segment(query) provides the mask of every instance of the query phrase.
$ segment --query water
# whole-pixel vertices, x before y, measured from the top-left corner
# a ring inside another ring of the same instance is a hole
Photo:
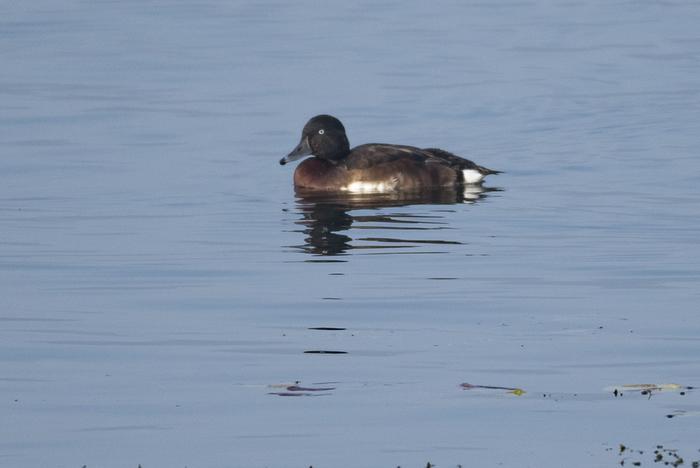
[[[641,383],[699,385],[700,218],[697,149],[700,142],[700,7],[694,2],[497,2],[237,3],[38,1],[0,4],[0,326],[0,466],[128,466],[251,467],[426,466],[616,466],[621,460],[651,463],[655,445],[677,449],[687,462],[699,459],[698,392],[612,395],[609,386]],[[462,203],[450,192],[426,198],[321,198],[293,193],[291,167],[276,164],[297,143],[303,123],[316,113],[331,113],[344,121],[351,143],[382,142],[444,148],[506,173],[488,178],[485,191]],[[505,390],[461,389],[462,383],[524,389],[520,397]],[[620,442],[645,454],[617,453]],[[285,390],[296,381],[307,391]]]

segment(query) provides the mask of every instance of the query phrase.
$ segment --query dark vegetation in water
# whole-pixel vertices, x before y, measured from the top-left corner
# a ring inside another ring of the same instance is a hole
[[[686,466],[694,468],[700,468],[700,459],[691,461],[683,458],[676,449],[667,448],[662,445],[657,445],[653,450],[639,450],[628,447],[623,444],[619,444],[618,453],[620,457],[619,466],[631,466],[635,467],[643,465],[644,461],[651,462],[665,466],[677,468],[677,467]],[[426,462],[425,468],[435,468],[438,466],[430,462]],[[455,468],[463,468],[463,464],[458,464]],[[137,464],[137,468],[143,468],[141,464]],[[614,450],[613,448],[607,448],[608,452]],[[88,465],[82,465],[82,468],[88,468]],[[646,456],[649,460],[642,460]],[[402,468],[400,464],[395,468]],[[312,464],[307,468],[313,468]]]
[[[685,458],[675,449],[667,448],[662,445],[656,445],[653,450],[640,450],[631,448],[620,443],[618,455],[620,456],[619,466],[642,466],[644,461],[656,463],[665,466],[673,467],[688,466],[694,468],[700,468],[700,454],[696,460],[690,460]],[[609,447],[609,451],[614,450]]]
[[[300,381],[296,381],[294,384],[282,384],[272,385],[269,387],[278,388],[282,388],[283,390],[275,392],[267,392],[271,395],[299,397],[297,396],[315,396],[330,395],[332,391],[336,389],[336,387],[327,386],[304,386],[300,385]],[[322,385],[320,384],[311,384],[314,385]]]
[[[623,397],[626,391],[632,393],[637,393],[641,395],[646,396],[651,399],[652,395],[664,392],[675,392],[684,397],[688,391],[695,390],[695,387],[676,384],[626,384],[624,385],[612,387],[612,393],[614,397]]]
[[[512,387],[495,386],[483,385],[476,385],[467,383],[463,383],[459,386],[465,390],[479,389],[490,390],[504,390],[510,393],[515,395],[520,396],[526,393],[524,389]]]

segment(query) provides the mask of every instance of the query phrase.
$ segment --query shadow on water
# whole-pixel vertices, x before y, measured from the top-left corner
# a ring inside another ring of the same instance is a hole
[[[453,245],[461,242],[440,239],[438,232],[450,228],[440,210],[427,214],[422,209],[420,213],[405,209],[398,212],[388,212],[383,209],[424,205],[450,205],[478,203],[492,193],[502,189],[479,186],[468,186],[455,188],[406,193],[372,194],[322,193],[296,190],[296,210],[301,218],[295,223],[303,227],[297,231],[305,235],[304,244],[289,246],[320,258],[305,261],[318,262],[341,262],[345,260],[326,257],[349,255],[351,250],[364,250],[366,254],[413,253],[432,253],[424,251],[416,251],[415,247],[429,245]],[[376,230],[396,232],[396,235],[384,237],[359,234]],[[403,238],[408,232],[422,232],[432,234],[427,238]],[[357,234],[351,234],[351,227]]]

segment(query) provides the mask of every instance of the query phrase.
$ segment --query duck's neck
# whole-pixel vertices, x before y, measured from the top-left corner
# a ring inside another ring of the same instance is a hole
[[[336,153],[334,154],[330,157],[322,158],[324,159],[328,162],[334,165],[342,164],[345,160],[348,154],[349,154],[349,150],[345,152],[341,153]]]
[[[346,136],[342,135],[341,137],[328,141],[324,146],[319,157],[335,164],[345,159],[350,152],[349,142]]]

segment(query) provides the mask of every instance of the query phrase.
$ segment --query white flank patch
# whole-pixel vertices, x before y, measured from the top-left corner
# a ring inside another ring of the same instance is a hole
[[[483,180],[485,176],[478,171],[470,169],[463,170],[464,183],[471,184],[478,183]]]
[[[343,187],[343,190],[353,193],[382,193],[386,192],[393,191],[395,187],[395,184],[390,184],[382,182],[378,183],[374,182],[364,182],[358,181],[352,183],[345,187]]]

